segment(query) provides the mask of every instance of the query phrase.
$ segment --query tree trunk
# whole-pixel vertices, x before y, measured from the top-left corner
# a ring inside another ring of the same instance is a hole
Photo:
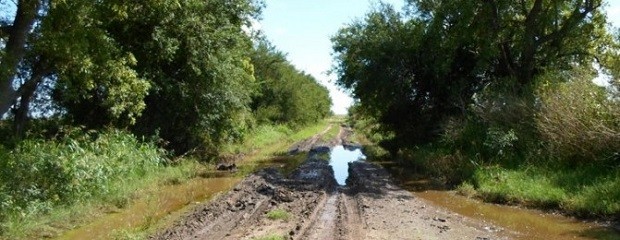
[[[13,128],[14,126],[14,136],[18,139],[22,139],[25,131],[25,127],[27,123],[28,119],[28,115],[30,103],[38,85],[38,81],[34,84],[30,84],[27,89],[24,89],[24,91],[20,98],[19,105],[15,112],[14,121]]]
[[[15,112],[14,120],[13,125],[14,134],[18,139],[22,138],[25,131],[28,119],[28,115],[30,108],[30,104],[35,93],[37,88],[43,79],[44,76],[49,72],[41,67],[41,61],[34,69],[31,77],[25,84],[20,87],[19,92],[20,97],[19,104]]]
[[[38,0],[19,0],[17,4],[17,12],[13,24],[10,28],[9,37],[5,47],[5,53],[0,64],[0,116],[6,113],[13,104],[17,96],[17,93],[13,87],[13,80],[19,64],[23,57],[25,52],[25,47],[28,35],[32,28],[38,12],[41,2]]]

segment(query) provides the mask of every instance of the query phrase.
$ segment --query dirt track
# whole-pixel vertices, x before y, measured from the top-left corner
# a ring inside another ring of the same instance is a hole
[[[157,234],[151,239],[253,239],[269,236],[282,236],[288,239],[464,239],[508,239],[508,233],[488,224],[475,221],[433,206],[423,200],[414,197],[411,193],[395,186],[385,170],[376,165],[361,161],[350,163],[347,186],[338,186],[335,180],[333,171],[321,153],[325,149],[325,145],[320,146],[315,139],[310,150],[308,159],[289,176],[282,176],[276,169],[265,169],[246,178],[231,191],[195,209],[172,227]],[[276,209],[288,212],[288,219],[269,219],[266,214]],[[332,141],[332,145],[341,142],[347,132],[342,130],[338,140]]]

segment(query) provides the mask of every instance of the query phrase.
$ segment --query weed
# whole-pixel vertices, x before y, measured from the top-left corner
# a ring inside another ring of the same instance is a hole
[[[254,240],[284,240],[287,238],[281,235],[273,234],[269,234],[271,235],[261,236],[263,237],[254,238]]]
[[[456,190],[458,194],[463,195],[461,196],[471,197],[477,194],[474,186],[471,183],[467,182],[463,182],[458,186]]]
[[[290,217],[290,213],[284,210],[280,209],[276,209],[272,210],[267,213],[266,214],[267,218],[271,219],[272,220],[288,220]]]

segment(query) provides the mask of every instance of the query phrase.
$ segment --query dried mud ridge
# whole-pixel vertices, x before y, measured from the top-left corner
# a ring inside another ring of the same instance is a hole
[[[150,238],[153,239],[255,239],[267,236],[281,236],[287,239],[482,239],[507,239],[507,234],[503,230],[482,222],[477,222],[435,207],[424,201],[414,197],[411,193],[395,186],[386,171],[378,166],[365,162],[354,162],[349,164],[349,176],[346,186],[337,186],[332,169],[325,160],[319,159],[318,151],[310,151],[308,159],[289,176],[283,176],[275,169],[271,168],[260,171],[247,177],[230,191],[203,205],[197,207],[171,227]],[[288,219],[270,219],[267,214],[275,210],[286,211]]]

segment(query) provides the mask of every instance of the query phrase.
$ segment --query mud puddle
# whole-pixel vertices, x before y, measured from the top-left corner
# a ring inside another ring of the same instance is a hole
[[[428,191],[414,193],[414,194],[431,202],[436,205],[443,207],[463,215],[482,220],[492,222],[500,226],[519,232],[515,239],[546,239],[550,240],[573,239],[620,239],[620,233],[614,231],[614,230],[591,223],[582,222],[568,217],[546,213],[540,211],[500,205],[484,203],[445,191],[428,190]]]
[[[330,153],[329,164],[333,169],[336,180],[339,185],[346,185],[346,180],[349,175],[349,163],[360,160],[365,160],[366,156],[362,152],[360,147],[345,145],[338,145],[333,148]]]
[[[181,184],[162,186],[156,198],[140,199],[126,208],[122,209],[115,213],[108,214],[85,226],[67,232],[57,239],[108,239],[115,238],[115,235],[125,230],[137,228],[147,228],[154,223],[170,214],[180,210],[189,204],[204,201],[211,198],[219,193],[226,191],[239,182],[242,179],[238,177],[223,177],[219,178],[196,178]]]
[[[107,239],[116,238],[115,235],[124,231],[139,228],[145,229],[170,215],[176,215],[180,216],[186,207],[196,203],[200,203],[208,200],[217,195],[228,191],[243,179],[243,173],[237,174],[225,171],[209,171],[198,177],[179,184],[163,185],[154,198],[140,199],[117,212],[106,215],[89,224],[67,232],[57,239]],[[250,162],[240,162],[240,171],[252,171],[272,167],[285,174],[289,173],[299,166],[305,157],[305,153],[291,156],[277,156]]]
[[[393,163],[381,163],[387,168],[391,168],[390,172],[395,178],[399,180],[399,185],[413,193],[414,195],[426,200],[435,205],[468,217],[491,223],[517,233],[514,239],[547,239],[551,240],[570,239],[620,239],[620,233],[610,228],[605,227],[595,223],[581,221],[568,217],[555,214],[546,213],[542,211],[488,203],[458,195],[454,192],[445,190],[434,181],[418,177],[410,177],[414,174],[408,174],[407,171],[394,166]]]

